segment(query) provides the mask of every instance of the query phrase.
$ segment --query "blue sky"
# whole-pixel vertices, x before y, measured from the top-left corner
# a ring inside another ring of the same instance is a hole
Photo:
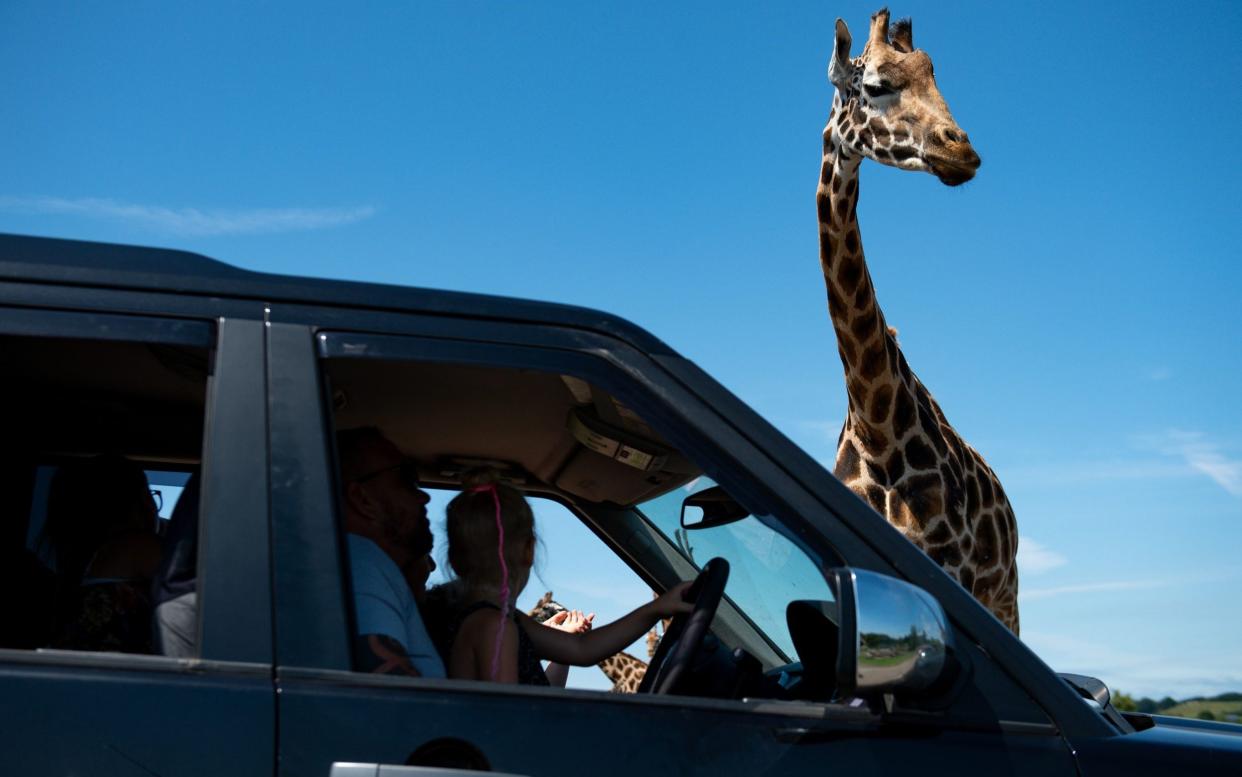
[[[374,3],[346,8],[315,4],[69,4],[9,0],[0,9],[0,231],[181,247],[253,269],[525,296],[604,308],[647,327],[714,375],[816,457],[829,462],[846,403],[818,263],[813,195],[831,92],[825,77],[834,17],[844,17],[861,46],[871,3]],[[892,10],[914,18],[915,44],[933,56],[940,89],[984,160],[976,180],[949,190],[929,176],[864,165],[859,210],[866,252],[882,305],[912,365],[965,437],[988,458],[1011,494],[1022,536],[1022,636],[1055,667],[1094,674],[1130,693],[1177,696],[1242,689],[1242,605],[1237,597],[1242,530],[1242,348],[1237,334],[1240,169],[1231,154],[1232,130],[1242,122],[1237,3],[908,3]]]

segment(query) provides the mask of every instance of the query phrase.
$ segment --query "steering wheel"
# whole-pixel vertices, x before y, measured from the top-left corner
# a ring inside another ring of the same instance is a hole
[[[689,669],[701,646],[723,595],[729,572],[729,565],[725,559],[717,557],[707,562],[683,598],[694,603],[692,612],[674,616],[659,645],[638,688],[636,693],[668,694],[673,693]]]

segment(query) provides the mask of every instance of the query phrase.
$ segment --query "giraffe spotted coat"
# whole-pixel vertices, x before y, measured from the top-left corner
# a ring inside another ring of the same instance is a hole
[[[1018,536],[1014,513],[996,475],[978,452],[963,441],[923,383],[913,373],[879,306],[864,255],[857,217],[860,163],[864,157],[906,170],[931,172],[949,186],[972,178],[980,160],[938,91],[929,57],[914,47],[909,19],[890,26],[887,9],[873,15],[869,38],[860,56],[851,59],[849,29],[838,19],[829,76],[836,90],[823,139],[823,155],[817,197],[821,249],[820,259],[846,382],[848,407],[836,454],[835,475],[938,563],[1015,633],[1019,630],[1016,553]]]

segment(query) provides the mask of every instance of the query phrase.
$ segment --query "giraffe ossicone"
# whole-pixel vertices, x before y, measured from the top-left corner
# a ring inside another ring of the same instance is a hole
[[[1020,629],[1017,605],[1017,527],[1012,508],[994,472],[952,427],[928,390],[911,370],[879,306],[864,255],[857,218],[858,170],[864,157],[904,170],[928,172],[952,187],[972,179],[981,161],[939,91],[929,55],[914,47],[911,22],[905,19],[891,25],[887,8],[872,15],[867,43],[858,57],[850,57],[852,40],[846,23],[838,18],[827,77],[836,90],[823,136],[823,155],[817,195],[822,269],[840,357],[844,368],[848,405],[836,455],[835,475],[938,563],[1015,633]]]

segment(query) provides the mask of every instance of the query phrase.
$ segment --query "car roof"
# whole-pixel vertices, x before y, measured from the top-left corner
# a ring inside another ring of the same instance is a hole
[[[263,273],[243,269],[199,254],[178,250],[0,233],[0,278],[82,286],[244,298],[266,301],[477,317],[528,323],[542,323],[590,330],[615,337],[651,354],[676,355],[672,349],[649,332],[621,317],[585,307],[481,294]]]

